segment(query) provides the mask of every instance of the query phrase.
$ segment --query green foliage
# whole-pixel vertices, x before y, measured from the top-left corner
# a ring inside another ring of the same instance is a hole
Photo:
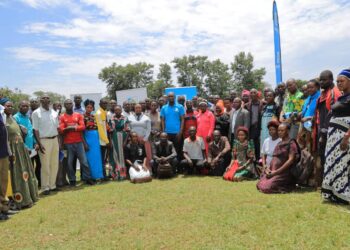
[[[48,95],[50,98],[51,103],[53,103],[57,101],[62,103],[65,101],[66,97],[63,95],[58,94],[53,92],[48,91],[44,92],[46,91],[37,91],[32,94],[37,98],[39,98],[45,95]]]
[[[232,89],[232,85],[231,76],[228,65],[223,63],[218,59],[216,60],[208,63],[208,74],[206,79],[205,80],[206,87],[210,94],[222,96],[221,97],[228,95],[229,90]]]
[[[172,82],[171,77],[172,79],[171,66],[169,64],[165,63],[159,65],[159,72],[157,76],[158,81],[159,80],[161,80],[166,84],[171,84]]]
[[[110,66],[102,69],[98,76],[101,80],[107,84],[107,90],[109,97],[115,99],[116,97],[116,91],[128,89],[145,87],[149,84],[153,82],[153,65],[143,62],[139,62],[139,63],[123,65],[118,65],[114,63]]]
[[[176,58],[171,62],[175,64],[174,68],[177,70],[178,78],[177,76],[178,82],[181,86],[196,86],[200,96],[205,96],[206,94],[204,87],[204,83],[208,74],[209,66],[208,56],[196,56],[190,55],[188,56],[184,56],[180,58]]]
[[[250,52],[246,54],[245,52],[241,52],[234,57],[234,62],[230,64],[233,76],[233,80],[235,84],[234,89],[240,92],[244,89],[250,89],[254,88],[259,89],[263,89],[264,85],[263,78],[266,73],[265,68],[254,69],[254,57]]]
[[[307,80],[296,79],[296,83],[299,90],[301,90],[302,86],[306,85],[308,82]]]
[[[15,110],[17,110],[19,105],[20,101],[25,100],[29,101],[30,97],[30,95],[23,93],[20,89],[16,88],[13,90],[12,90],[7,87],[2,87],[4,88],[0,88],[0,96],[2,96],[8,98],[11,102],[12,100]]]

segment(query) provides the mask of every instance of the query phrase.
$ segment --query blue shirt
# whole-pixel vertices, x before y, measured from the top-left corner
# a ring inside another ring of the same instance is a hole
[[[313,117],[315,114],[317,102],[317,98],[318,99],[320,95],[320,91],[317,91],[316,93],[311,96],[308,96],[304,103],[302,110],[302,118],[307,117]]]
[[[34,148],[35,138],[34,140],[33,128],[32,124],[28,115],[24,115],[19,112],[13,116],[17,123],[27,129],[27,134],[25,138],[25,144],[28,149],[32,150]]]
[[[181,124],[181,118],[185,113],[183,105],[177,104],[176,103],[172,106],[168,104],[164,105],[161,110],[160,116],[164,118],[165,128],[165,132],[169,134],[176,134],[180,132]]]
[[[84,115],[85,111],[85,110],[81,105],[80,108],[74,107],[73,112],[76,112],[80,114]]]

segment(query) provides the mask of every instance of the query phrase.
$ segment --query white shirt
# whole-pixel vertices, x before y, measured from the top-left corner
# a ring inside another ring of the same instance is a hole
[[[185,139],[183,148],[183,152],[186,152],[192,161],[193,160],[204,160],[202,151],[205,150],[205,145],[203,140],[202,137],[197,136],[195,141],[192,141],[189,137]]]
[[[232,114],[231,129],[232,130],[231,133],[234,133],[235,124],[237,117],[238,113],[241,109],[241,108],[237,110],[234,110]]]
[[[151,121],[149,117],[143,114],[142,113],[139,117],[139,120],[135,113],[135,115],[132,115],[129,117],[130,127],[132,131],[136,132],[138,136],[143,138],[146,142],[148,140],[151,130]]]
[[[32,117],[33,129],[39,131],[39,134],[40,138],[57,136],[58,134],[58,130],[56,129],[60,126],[59,125],[58,113],[52,109],[47,110],[41,107],[40,107],[33,112]]]
[[[261,153],[262,155],[266,155],[266,165],[269,166],[270,166],[271,161],[273,157],[273,153],[275,148],[277,145],[281,140],[281,138],[279,138],[273,141],[271,137],[268,137],[264,142],[262,146]]]

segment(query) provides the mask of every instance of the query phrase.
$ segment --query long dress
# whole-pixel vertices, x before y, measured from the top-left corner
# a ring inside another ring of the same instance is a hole
[[[20,128],[12,116],[6,119],[6,125],[8,132],[10,147],[15,159],[10,165],[11,178],[11,182],[13,194],[13,198],[18,208],[31,207],[38,199],[38,182],[36,178],[34,173],[34,169],[28,152],[23,141]]]
[[[277,110],[277,106],[274,104],[270,105],[267,105],[263,108],[261,121],[261,125],[260,144],[261,148],[259,149],[261,150],[264,142],[269,136],[269,131],[268,126],[267,128],[269,122],[274,119],[277,119],[278,115]]]
[[[349,176],[350,166],[350,152],[349,148],[345,151],[340,150],[340,144],[346,133],[350,127],[350,94],[348,94],[339,98],[336,104],[332,106],[332,117],[329,124],[327,144],[326,147],[326,157],[322,187],[322,194],[323,198],[336,201],[340,199],[344,201],[350,202],[350,180]]]
[[[128,133],[126,132],[128,125],[128,119],[122,115],[120,118],[113,116],[110,121],[109,125],[112,133],[112,140],[111,142],[113,146],[110,152],[110,164],[112,167],[112,171],[111,175],[114,180],[123,180],[127,178],[126,169],[124,155],[124,146],[126,142]]]
[[[232,154],[233,160],[237,160],[240,166],[245,166],[245,168],[237,171],[234,176],[236,178],[242,178],[240,177],[249,178],[253,178],[257,177],[255,172],[253,160],[252,162],[248,162],[249,159],[254,159],[255,152],[254,149],[254,144],[252,140],[242,143],[237,140],[234,140],[232,151],[233,155]]]
[[[202,138],[205,144],[206,151],[208,154],[208,150],[209,144],[207,141],[207,136],[212,137],[213,132],[215,127],[215,117],[212,112],[211,113],[208,109],[207,111],[203,113],[202,111],[198,113],[197,118],[197,136],[203,137]]]
[[[293,190],[296,186],[296,182],[294,177],[291,172],[291,168],[294,166],[290,166],[289,168],[280,174],[274,176],[268,179],[264,173],[260,180],[257,184],[257,189],[264,193],[278,193],[289,192]],[[286,142],[282,141],[277,144],[274,151],[273,157],[270,164],[270,171],[274,171],[282,167],[284,163],[288,160],[290,152],[293,152],[296,156],[298,153],[298,148],[294,140]]]
[[[84,138],[89,148],[89,149],[86,153],[86,155],[90,169],[91,178],[95,180],[101,179],[104,177],[103,174],[102,158],[101,153],[99,134],[98,132],[96,123],[94,115],[90,114],[84,114],[84,121],[86,129],[84,132]]]

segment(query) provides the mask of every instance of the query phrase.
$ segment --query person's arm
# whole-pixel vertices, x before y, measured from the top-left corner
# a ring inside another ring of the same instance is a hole
[[[172,147],[171,152],[171,154],[169,156],[165,157],[165,161],[166,159],[167,161],[176,157],[177,157],[177,153],[173,144],[171,144],[171,149]]]
[[[146,122],[145,120],[146,124],[146,128],[145,135],[143,139],[145,140],[143,141],[148,141],[149,135],[150,137],[151,129],[151,121],[147,116]]]
[[[85,136],[82,136],[82,140],[84,147],[85,152],[89,151],[89,147],[85,139]]]
[[[184,115],[181,115],[180,117],[180,121],[181,125],[180,126],[180,130],[177,136],[178,136],[178,140],[180,140],[183,133],[184,127]]]
[[[202,154],[204,161],[207,161],[207,158],[205,145],[203,140],[201,140],[201,144]]]
[[[164,132],[165,130],[165,112],[164,114],[165,110],[164,112],[164,107],[163,107],[160,112],[161,127],[161,131]]]
[[[223,156],[230,151],[231,147],[230,148],[230,144],[227,138],[225,137],[224,136],[225,145],[224,149],[220,153],[221,156],[219,157]]]
[[[212,135],[214,131],[215,127],[215,115],[214,117],[213,113],[210,112],[209,115],[210,113],[209,118],[209,125],[210,125],[207,136],[211,138]]]
[[[35,129],[34,131],[34,135],[38,145],[40,152],[44,154],[45,152],[45,148],[42,144],[40,138],[39,131]]]
[[[282,173],[291,167],[294,161],[296,156],[295,154],[296,153],[291,151],[289,154],[288,160],[278,169],[274,171],[271,171],[269,175],[269,177],[273,177],[274,176]]]
[[[191,166],[193,164],[191,159],[187,153],[187,152],[184,151],[183,154],[184,157]]]
[[[79,114],[78,123],[75,128],[75,131],[80,132],[84,131],[85,129],[85,125],[84,121],[83,116]]]

